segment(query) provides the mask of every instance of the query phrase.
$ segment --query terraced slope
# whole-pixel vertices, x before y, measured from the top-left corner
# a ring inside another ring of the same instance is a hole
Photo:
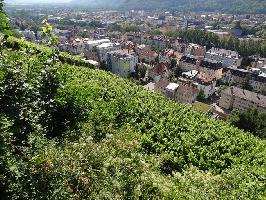
[[[176,103],[156,94],[149,92],[129,81],[100,70],[67,64],[63,58],[58,59],[57,53],[49,49],[10,39],[7,46],[12,48],[4,51],[0,59],[0,127],[1,131],[0,140],[1,149],[0,160],[0,188],[1,196],[5,196],[11,199],[81,199],[262,199],[266,197],[266,145],[264,141],[254,137],[250,133],[245,133],[221,121],[216,121],[194,111],[184,105]]]

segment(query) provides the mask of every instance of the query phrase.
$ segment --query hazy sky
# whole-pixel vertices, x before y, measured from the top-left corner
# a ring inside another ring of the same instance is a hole
[[[5,0],[6,3],[63,3],[70,2],[70,0]]]

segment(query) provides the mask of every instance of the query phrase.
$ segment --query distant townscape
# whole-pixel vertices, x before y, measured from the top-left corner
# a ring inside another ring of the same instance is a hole
[[[10,14],[16,33],[31,41],[42,44],[47,42],[43,37],[40,23],[44,17],[53,27],[53,31],[58,39],[59,43],[56,48],[74,55],[81,55],[83,60],[96,66],[101,69],[109,71],[119,76],[131,79],[145,88],[154,92],[160,93],[166,97],[179,102],[185,103],[202,112],[211,114],[215,118],[225,117],[233,110],[244,110],[248,108],[253,108],[266,112],[266,58],[266,45],[265,38],[266,16],[262,14],[226,14],[215,12],[195,13],[191,12],[186,14],[168,10],[158,11],[132,10],[126,11],[104,10],[88,10],[78,11],[67,8],[54,8],[54,9],[27,7],[21,9],[11,5],[7,9]]]
[[[34,2],[30,0],[0,0],[0,199],[7,200],[27,199],[76,200],[84,199],[135,200],[163,199],[176,200],[233,200],[266,199],[266,9],[266,0],[56,0],[42,0]]]

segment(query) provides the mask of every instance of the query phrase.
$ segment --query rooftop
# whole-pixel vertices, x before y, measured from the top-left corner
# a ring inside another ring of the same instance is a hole
[[[109,43],[103,43],[97,46],[97,48],[105,48],[117,46],[120,44],[118,43],[113,43],[107,42]]]
[[[154,67],[151,71],[152,72],[158,75],[162,75],[163,73],[167,72],[170,65],[167,63],[160,63]]]
[[[171,90],[176,90],[179,86],[179,84],[175,83],[170,83],[166,88],[166,89]]]
[[[197,94],[198,94],[199,90],[198,89],[194,87],[189,85],[190,84],[180,84],[177,90],[178,94],[182,94],[184,96],[189,96],[191,97]]]
[[[90,40],[85,42],[89,45],[91,44],[92,45],[96,44],[97,46],[97,44],[106,43],[110,43],[110,40],[108,39],[103,39],[99,40]]]
[[[230,87],[225,90],[224,91],[223,93],[231,96],[235,96],[239,98],[244,99],[251,102],[255,103],[262,107],[266,108],[266,96],[253,92],[236,87]]]
[[[239,58],[239,56],[238,52],[224,49],[216,48],[214,48],[214,47],[210,49],[207,53],[214,55],[217,55],[225,57],[238,58]]]
[[[150,91],[154,91],[155,83],[151,82],[146,85],[142,87],[145,87],[143,88],[150,90]]]
[[[186,77],[193,78],[198,74],[198,71],[196,70],[191,70],[193,71],[184,72],[183,71],[182,76]]]

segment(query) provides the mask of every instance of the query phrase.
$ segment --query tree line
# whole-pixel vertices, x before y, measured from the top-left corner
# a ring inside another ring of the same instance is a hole
[[[214,33],[204,31],[194,29],[196,30],[185,30],[178,32],[178,36],[185,42],[196,43],[205,46],[208,50],[212,47],[222,48],[239,52],[240,56],[246,57],[254,55],[259,55],[262,57],[266,57],[266,41],[245,40],[241,40],[237,38],[232,36],[226,37],[220,37]]]

